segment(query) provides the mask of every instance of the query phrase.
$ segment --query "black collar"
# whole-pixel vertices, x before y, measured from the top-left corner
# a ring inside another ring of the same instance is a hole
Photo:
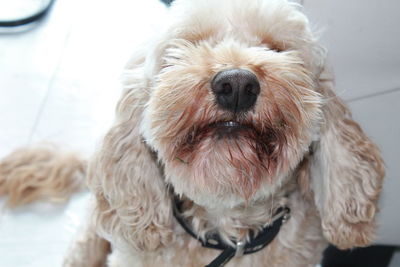
[[[250,241],[246,243],[244,242],[231,241],[236,244],[235,248],[223,242],[220,236],[217,232],[207,233],[205,240],[196,235],[182,216],[181,207],[182,202],[176,198],[174,198],[173,205],[173,213],[176,219],[186,232],[199,241],[203,247],[223,250],[221,254],[205,267],[218,267],[223,266],[231,259],[235,256],[241,256],[244,254],[248,254],[256,252],[267,246],[275,237],[278,233],[283,223],[289,218],[290,210],[288,207],[280,207],[274,215],[272,224],[266,226],[255,236],[251,233]]]

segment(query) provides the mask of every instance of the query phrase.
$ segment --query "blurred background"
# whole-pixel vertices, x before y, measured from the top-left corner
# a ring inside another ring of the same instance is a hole
[[[79,0],[7,0],[0,0],[0,158],[21,146],[44,141],[56,143],[67,149],[80,151],[83,155],[89,155],[111,123],[116,102],[120,93],[120,75],[124,65],[140,42],[155,29],[157,24],[162,24],[167,7],[158,0],[117,0],[111,1]],[[338,94],[348,102],[356,120],[360,122],[367,133],[381,147],[387,168],[387,175],[381,204],[380,225],[377,245],[400,246],[400,179],[400,164],[399,160],[400,142],[400,9],[399,0],[352,0],[303,0],[304,11],[320,34],[322,43],[328,48],[331,63],[336,73]],[[13,210],[3,209],[4,201],[0,199],[0,267],[37,266],[60,266],[64,254],[72,237],[83,220],[89,197],[86,192],[75,196],[67,205],[55,205],[47,203],[38,203]],[[32,15],[44,16],[41,20],[23,26],[11,27],[14,22],[24,22],[21,18],[35,19]],[[390,262],[391,267],[400,266],[400,253],[396,252]],[[47,13],[46,5],[51,6]]]

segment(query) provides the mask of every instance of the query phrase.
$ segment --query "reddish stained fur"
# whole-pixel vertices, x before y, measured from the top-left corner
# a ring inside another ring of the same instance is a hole
[[[221,121],[234,120],[249,126],[255,131],[240,131],[234,142],[225,140],[225,148],[228,149],[230,165],[238,171],[238,178],[233,182],[245,198],[249,198],[257,190],[262,178],[266,176],[270,181],[278,169],[286,169],[288,164],[285,158],[285,148],[294,144],[287,144],[288,140],[293,142],[301,135],[298,121],[306,120],[297,103],[302,102],[302,95],[286,88],[298,84],[300,88],[308,85],[304,82],[293,81],[291,85],[263,72],[263,75],[268,81],[262,85],[267,89],[262,98],[265,98],[267,103],[260,107],[258,113],[254,111],[246,115],[234,115],[219,111],[214,103],[208,103],[207,95],[209,91],[208,84],[200,84],[193,87],[194,97],[177,119],[167,119],[178,122],[170,125],[165,131],[165,143],[173,143],[167,157],[171,161],[178,159],[189,164],[196,160],[196,156],[204,156],[201,147],[207,151],[206,143],[212,145],[216,142],[223,142],[216,137],[217,131],[209,125],[217,121],[215,113],[221,114]],[[176,136],[175,141],[169,142],[170,136]],[[169,113],[173,114],[179,112],[180,108],[174,108],[174,112]],[[247,150],[246,156],[241,147]],[[261,106],[265,101],[259,100]],[[179,102],[178,106],[182,106],[182,102]],[[162,85],[163,78],[159,81]],[[241,141],[239,146],[239,136]],[[249,175],[253,178],[248,179]],[[210,140],[210,142],[203,141]]]
[[[311,97],[319,102],[319,94],[312,94],[302,88],[312,88],[312,78],[300,64],[301,60],[294,54],[287,53],[282,55],[266,54],[275,57],[289,57],[291,62],[286,65],[272,65],[269,69],[264,65],[247,63],[242,68],[248,68],[258,75],[262,88],[262,92],[254,109],[246,114],[231,114],[218,108],[210,89],[210,81],[214,75],[207,72],[196,76],[198,71],[211,70],[216,73],[220,70],[212,67],[214,48],[207,46],[195,48],[212,55],[204,55],[197,63],[195,58],[191,58],[190,67],[181,54],[183,50],[192,48],[192,44],[176,41],[176,48],[171,47],[168,49],[170,56],[165,58],[166,66],[158,77],[155,89],[158,95],[153,101],[159,111],[152,123],[158,127],[162,126],[162,132],[157,136],[164,154],[162,158],[175,166],[184,162],[198,174],[196,179],[199,186],[208,188],[216,177],[208,177],[204,171],[198,171],[205,167],[200,165],[205,160],[197,158],[210,156],[213,152],[227,155],[229,164],[236,172],[236,178],[223,178],[230,180],[235,192],[247,199],[257,191],[262,180],[266,179],[270,182],[275,173],[289,168],[289,159],[293,156],[287,153],[300,153],[296,150],[297,140],[307,139],[309,134],[301,125],[307,126],[311,125],[310,118],[319,116],[315,105],[307,104],[304,98]],[[234,140],[220,140],[216,138],[217,132],[210,126],[217,121],[237,121],[255,130],[239,131]],[[241,50],[236,51],[233,47],[229,54],[230,60],[233,66],[247,61],[246,53]],[[310,109],[310,116],[303,113]],[[207,68],[203,68],[202,64],[211,65]],[[224,145],[214,146],[221,141]],[[290,75],[289,79],[284,76]]]

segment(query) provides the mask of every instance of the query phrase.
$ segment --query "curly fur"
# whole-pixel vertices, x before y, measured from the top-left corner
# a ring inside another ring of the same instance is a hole
[[[73,153],[65,153],[50,145],[44,145],[39,146],[24,148],[15,151],[0,161],[0,195],[9,195],[6,204],[11,207],[30,203],[39,199],[49,200],[55,202],[65,202],[69,197],[73,193],[84,188],[83,183],[83,178],[86,173],[86,164],[80,157]]]
[[[341,248],[365,246],[373,242],[378,199],[384,176],[384,166],[379,151],[353,120],[347,106],[334,94],[333,79],[325,66],[325,52],[311,32],[308,21],[296,5],[285,0],[253,0],[244,2],[239,0],[176,0],[170,11],[170,19],[164,30],[132,59],[126,70],[125,89],[118,104],[115,122],[90,162],[88,173],[88,184],[95,197],[95,204],[85,237],[76,244],[66,258],[65,266],[94,266],[107,257],[107,241],[113,248],[108,260],[109,266],[205,266],[220,252],[202,247],[181,228],[172,215],[171,199],[177,194],[184,202],[184,216],[201,238],[207,231],[216,230],[228,244],[232,238],[248,240],[250,231],[256,231],[271,220],[276,209],[287,204],[292,210],[292,217],[282,228],[275,240],[262,251],[231,260],[226,266],[312,266],[319,262],[323,250],[329,242]],[[260,82],[261,92],[253,109],[245,113],[233,114],[218,108],[209,83],[219,71],[233,68],[245,69],[255,74]],[[235,134],[235,138],[216,138],[218,131],[214,123],[233,120],[247,126]],[[98,256],[86,259],[84,253],[99,250]]]

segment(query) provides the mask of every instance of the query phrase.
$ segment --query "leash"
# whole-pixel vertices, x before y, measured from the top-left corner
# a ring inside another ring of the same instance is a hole
[[[183,217],[180,208],[180,204],[176,198],[173,202],[173,213],[176,219],[186,232],[201,243],[203,247],[222,250],[221,254],[217,257],[209,264],[204,267],[222,267],[234,257],[239,257],[246,254],[254,253],[261,250],[270,243],[271,243],[278,233],[283,223],[289,219],[290,213],[290,209],[287,207],[280,207],[275,214],[273,218],[273,224],[266,226],[255,236],[253,232],[250,233],[250,238],[249,242],[237,241],[232,242],[236,244],[235,248],[224,243],[217,232],[211,233],[207,233],[205,240],[202,239],[195,234]]]

